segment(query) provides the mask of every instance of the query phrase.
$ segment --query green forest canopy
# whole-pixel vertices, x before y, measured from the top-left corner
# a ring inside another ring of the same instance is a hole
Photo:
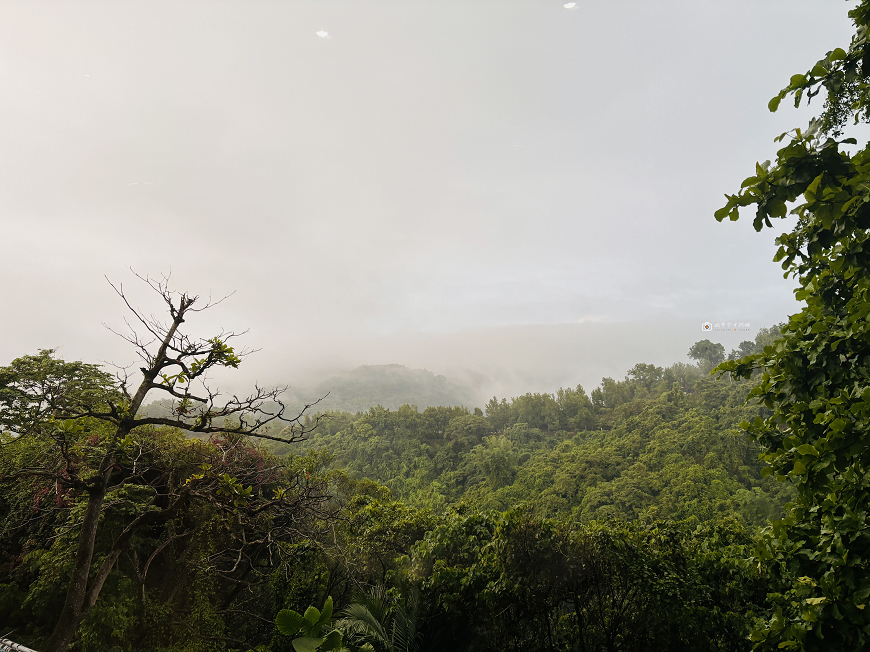
[[[144,389],[131,396],[94,365],[58,361],[49,350],[0,368],[0,464],[3,564],[0,568],[0,620],[23,643],[51,652],[129,650],[391,650],[858,650],[870,642],[869,448],[865,439],[870,420],[870,150],[843,136],[849,122],[870,122],[870,2],[863,0],[848,11],[856,29],[848,48],[834,48],[769,102],[772,112],[790,95],[797,105],[825,90],[823,112],[805,129],[785,133],[775,161],[758,164],[715,217],[739,220],[741,208],[754,206],[756,231],[792,213],[797,225],[777,238],[776,260],[797,282],[802,309],[773,333],[776,341],[750,343],[730,358],[709,342],[691,348],[698,365],[635,366],[624,381],[605,380],[589,395],[579,388],[491,401],[484,411],[451,406],[333,413],[302,423],[262,410],[277,394],[256,392],[247,403],[193,409],[189,382],[211,365],[236,367],[240,362],[226,336],[197,341],[173,335],[194,299],[183,294],[170,308],[174,326],[161,334],[192,365],[158,375],[178,362],[147,351]],[[138,417],[143,395],[155,387],[179,399],[172,417]]]
[[[152,430],[153,445],[134,443],[138,464],[165,478],[217,478],[210,499],[187,502],[173,518],[138,531],[120,557],[96,605],[78,629],[75,649],[287,649],[288,642],[271,622],[280,608],[300,609],[332,596],[338,609],[348,609],[380,592],[386,619],[402,612],[437,650],[471,643],[482,649],[531,641],[547,622],[554,642],[582,637],[590,644],[655,642],[655,649],[675,649],[705,641],[745,641],[753,611],[722,612],[724,603],[742,596],[760,609],[766,585],[744,563],[755,530],[780,513],[792,494],[790,485],[762,475],[759,448],[740,435],[736,424],[765,410],[742,402],[752,382],[710,378],[699,366],[679,364],[666,368],[638,363],[621,382],[606,378],[589,396],[581,387],[488,402],[485,411],[458,406],[382,408],[308,416],[309,438],[297,444],[268,443],[263,448],[234,437],[186,438],[171,430]],[[11,564],[0,569],[0,612],[18,640],[40,649],[51,630],[68,568],[82,498],[73,491],[56,491],[51,481],[22,482],[0,500],[6,526],[1,542]],[[152,503],[152,493],[132,483],[115,491],[105,510],[97,548],[108,545],[128,520]],[[612,583],[608,601],[584,607],[597,611],[598,625],[567,613],[570,602],[591,589],[584,576],[555,570],[568,560],[587,558],[599,567],[597,582]],[[515,601],[532,566],[518,558],[509,566],[499,549],[533,544],[535,557],[557,574],[533,590],[534,602],[518,611]],[[658,590],[677,590],[685,599],[707,590],[703,623],[695,616],[687,621],[683,602],[665,613],[649,597]],[[45,450],[7,434],[0,455],[2,474],[22,467]],[[299,496],[284,512],[262,512],[271,494]],[[364,627],[345,626],[347,646],[378,640]],[[725,572],[734,585],[720,596],[703,575]],[[776,337],[778,328],[764,329],[747,347],[760,351]],[[618,582],[637,582],[635,597],[623,604]],[[520,584],[495,591],[492,580],[506,573]],[[97,441],[95,432],[82,432],[82,445]]]

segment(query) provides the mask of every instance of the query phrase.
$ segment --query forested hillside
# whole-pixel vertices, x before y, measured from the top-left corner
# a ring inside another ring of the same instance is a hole
[[[363,413],[327,412],[300,449],[321,451],[332,458],[331,466],[357,478],[370,478],[387,486],[394,496],[415,506],[436,509],[460,503],[483,509],[505,510],[524,503],[536,516],[586,519],[617,518],[716,519],[728,516],[759,526],[778,513],[790,495],[788,486],[762,475],[757,449],[738,434],[738,423],[763,414],[763,409],[743,403],[752,383],[706,378],[700,367],[678,364],[666,369],[638,363],[621,382],[607,378],[588,396],[582,387],[561,389],[554,394],[532,394],[489,402],[484,411],[462,407],[431,407],[421,411],[408,404],[394,411],[377,406]],[[751,353],[770,343],[774,329],[763,329],[756,340],[742,346]],[[709,367],[713,363],[700,355],[699,365]],[[291,449],[278,446],[274,450],[280,454]]]
[[[355,412],[379,405],[388,409],[396,409],[408,403],[420,407],[466,405],[474,403],[474,396],[468,388],[456,384],[444,377],[423,369],[413,369],[397,364],[384,365],[365,365],[319,382],[313,389],[295,392],[305,402],[320,399],[319,408]]]
[[[110,650],[256,650],[322,649],[377,650],[516,649],[547,638],[547,649],[745,649],[745,636],[771,585],[746,562],[755,531],[780,513],[792,494],[791,485],[763,476],[757,448],[738,431],[739,422],[765,414],[764,408],[743,402],[755,379],[711,378],[706,371],[725,358],[722,347],[703,340],[690,349],[697,365],[635,365],[624,380],[605,379],[589,395],[580,387],[489,401],[484,410],[459,406],[376,408],[358,412],[326,411],[287,426],[261,425],[265,446],[233,432],[232,415],[220,417],[223,435],[196,434],[211,427],[193,413],[182,431],[155,424],[122,442],[94,549],[107,572],[99,595],[78,626],[72,646],[84,652]],[[87,492],[35,472],[0,498],[5,524],[0,545],[10,564],[0,568],[0,624],[37,649],[47,646],[69,575]],[[5,434],[0,452],[0,474],[62,463],[51,442],[63,441],[76,467],[62,466],[66,475],[80,474],[104,454],[106,431],[97,421],[78,431],[65,421],[60,434],[42,440]],[[25,379],[69,383],[86,372],[92,383],[112,384],[94,368],[58,361],[45,352],[4,367],[6,413],[23,418],[20,389]],[[337,609],[343,618],[306,625],[291,615],[312,606]],[[779,327],[765,330],[730,356],[762,349],[778,336]],[[189,409],[172,400],[144,418],[162,421]],[[306,630],[317,644],[299,642]]]
[[[124,366],[65,359],[54,349],[32,349],[0,366],[0,649],[46,652],[810,652],[870,650],[870,144],[848,135],[870,120],[870,0],[857,0],[847,12],[855,31],[769,100],[770,112],[820,96],[810,125],[780,134],[775,160],[756,163],[713,217],[738,223],[748,208],[757,233],[789,217],[777,234],[774,260],[793,283],[799,310],[729,353],[711,340],[685,341],[689,360],[662,367],[638,360],[623,378],[480,401],[442,376],[397,365],[366,366],[299,390],[255,384],[245,393],[221,393],[211,380],[240,367],[252,352],[224,327],[197,334],[200,314],[224,302],[171,288],[170,276],[132,275],[160,308],[140,308],[124,284],[109,282],[127,313],[119,334],[138,362]],[[170,57],[182,73],[161,93],[138,70],[135,57],[115,57],[142,93],[125,92],[97,62],[116,50],[84,39],[97,58],[18,69],[8,80],[31,80],[4,98],[36,94],[12,118],[31,150],[46,144],[70,157],[29,167],[21,148],[23,175],[53,171],[59,185],[18,178],[12,212],[23,226],[11,242],[8,287],[25,288],[4,316],[33,342],[45,321],[64,322],[95,309],[86,297],[59,297],[76,283],[60,275],[89,259],[181,260],[204,278],[246,278],[260,292],[248,304],[290,348],[319,328],[332,346],[425,325],[435,330],[500,321],[594,319],[600,305],[603,330],[617,319],[607,306],[670,305],[692,315],[700,288],[724,301],[751,287],[754,306],[779,292],[748,268],[713,292],[701,276],[662,294],[659,279],[677,279],[713,259],[723,269],[746,260],[743,239],[723,237],[715,248],[694,249],[705,233],[683,220],[657,225],[645,210],[634,223],[615,218],[643,203],[669,210],[708,201],[706,179],[684,175],[687,160],[705,175],[732,155],[720,150],[699,159],[695,104],[670,93],[673,80],[705,79],[704,95],[721,99],[755,82],[717,70],[707,32],[685,43],[638,11],[583,22],[598,35],[628,35],[627,43],[578,58],[574,33],[518,23],[522,2],[506,12],[480,11],[486,22],[438,21],[437,12],[372,33],[389,15],[367,5],[356,19],[311,28],[321,55],[300,48],[292,19],[263,21],[265,5],[231,23],[191,13],[179,32],[153,32],[145,21],[131,21],[153,48],[121,29],[112,38],[150,56],[178,41],[197,56]],[[161,183],[122,180],[134,170],[111,152],[137,153],[125,134],[146,124],[115,96],[135,95],[157,118],[137,176],[176,160]],[[577,88],[614,122],[534,85],[508,93],[495,77],[528,76],[562,88],[581,82],[592,60],[641,63],[623,77],[604,67]],[[132,211],[133,227],[82,221],[115,187],[122,192],[168,188]],[[77,51],[62,40],[84,41],[40,8],[39,29],[18,40],[55,63]],[[661,98],[674,127],[651,130],[629,106],[665,69],[671,75]],[[217,212],[204,180],[221,169],[246,195],[216,194]],[[588,217],[583,227],[549,195],[565,185]],[[107,126],[99,161],[61,133],[97,135]],[[557,120],[561,103],[571,123],[605,134],[606,151]],[[588,146],[595,154],[579,185],[566,157]],[[809,30],[784,22],[776,28],[802,46],[817,23],[789,15]],[[577,66],[574,70],[528,65],[539,49]],[[124,119],[66,129],[104,106]],[[35,188],[93,187],[58,204]],[[650,142],[630,152],[609,134],[623,128]],[[185,104],[212,78],[221,82],[207,104]],[[223,57],[200,47],[199,31],[228,44]],[[669,58],[637,57],[663,34]],[[662,195],[649,174],[651,160],[674,185]],[[273,223],[229,220],[241,205],[247,217],[267,210]],[[290,196],[310,191],[309,202],[282,205],[268,191]],[[293,325],[279,301],[298,319],[322,312],[316,327]],[[302,75],[260,65],[283,55]],[[424,175],[402,174],[414,158],[433,164]],[[511,123],[504,98],[535,120]],[[773,34],[749,12],[738,17],[762,36]],[[294,112],[277,95],[318,100]],[[405,47],[440,33],[426,56]],[[714,2],[704,4],[702,30],[726,24],[709,18]],[[637,284],[649,260],[667,270]],[[239,146],[256,127],[265,135],[254,149]],[[764,71],[783,53],[774,51],[753,60]],[[331,277],[333,291],[315,293],[317,275]],[[377,85],[389,104],[356,92]],[[365,62],[364,31],[380,54]],[[199,158],[210,160],[193,177],[182,172]],[[257,59],[242,57],[246,41],[257,41]],[[701,68],[670,66],[675,52]],[[434,95],[417,81],[443,78]],[[547,265],[559,258],[577,257],[576,267]],[[564,17],[582,3],[548,7]],[[355,156],[344,156],[343,142],[359,141]],[[480,164],[453,166],[490,149]],[[217,132],[222,149],[200,149]],[[487,95],[487,104],[447,101]],[[51,223],[30,220],[30,203]],[[319,156],[301,157],[309,137]],[[445,54],[454,68],[429,67]],[[51,241],[62,220],[74,227]],[[198,60],[210,62],[209,74],[196,74]],[[97,24],[121,26],[103,11]],[[191,206],[208,219],[186,221]]]

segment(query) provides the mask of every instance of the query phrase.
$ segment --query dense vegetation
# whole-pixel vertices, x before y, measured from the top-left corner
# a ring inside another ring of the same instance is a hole
[[[740,207],[755,206],[757,231],[791,212],[799,218],[793,231],[779,236],[776,260],[798,281],[802,312],[729,355],[707,340],[689,349],[698,365],[636,365],[622,382],[607,378],[589,395],[579,388],[491,401],[481,409],[403,406],[293,418],[275,389],[217,405],[215,393],[191,389],[211,366],[237,367],[242,357],[228,344],[233,333],[195,340],[180,329],[198,299],[152,284],[168,304],[169,325],[134,314],[153,338],[129,337],[145,364],[137,390],[93,365],[59,360],[47,350],[0,367],[0,551],[0,624],[21,642],[50,652],[120,650],[396,651],[421,650],[861,650],[870,642],[870,472],[870,449],[863,440],[870,421],[870,150],[843,151],[854,139],[839,140],[849,120],[870,121],[870,0],[849,11],[857,29],[848,49],[835,48],[770,102],[773,111],[788,94],[798,103],[826,90],[824,112],[805,130],[792,131],[774,163],[761,163],[715,217],[738,220]],[[169,409],[153,416],[140,409],[151,390],[170,400]]]
[[[868,527],[870,449],[864,439],[870,424],[870,292],[870,145],[845,136],[851,123],[870,122],[870,2],[863,0],[848,11],[856,30],[847,48],[834,48],[804,74],[793,74],[787,87],[769,102],[770,111],[776,111],[783,99],[792,95],[796,106],[825,91],[822,113],[803,130],[796,129],[777,138],[785,142],[774,162],[759,164],[715,216],[737,220],[743,207],[755,207],[753,225],[757,231],[772,226],[772,219],[796,216],[796,226],[776,239],[779,246],[774,259],[797,283],[796,298],[804,303],[801,311],[790,317],[776,346],[721,368],[740,378],[765,370],[751,395],[771,410],[769,416],[744,423],[744,427],[763,448],[770,471],[793,482],[798,494],[784,519],[765,534],[759,558],[771,568],[778,582],[785,587],[768,619],[751,634],[759,646],[804,650],[865,649],[870,645],[870,533]]]
[[[736,425],[764,412],[743,402],[752,383],[711,380],[703,376],[699,367],[679,364],[665,369],[638,363],[623,382],[606,379],[588,396],[581,387],[488,402],[485,412],[458,407],[430,407],[421,412],[409,405],[392,412],[377,406],[363,413],[328,413],[300,447],[304,450],[324,450],[333,456],[332,465],[355,477],[374,479],[388,487],[396,497],[414,506],[438,510],[461,502],[482,509],[506,510],[521,503],[535,516],[583,519],[696,518],[702,521],[729,516],[751,525],[761,525],[778,512],[788,496],[788,486],[762,476],[758,450],[736,434]],[[772,337],[765,329],[751,348],[760,350]]]
[[[132,432],[119,450],[96,541],[95,564],[120,549],[95,604],[78,627],[73,647],[85,651],[111,650],[290,649],[295,642],[274,627],[277,612],[334,601],[342,645],[354,649],[516,649],[533,645],[554,649],[743,649],[754,617],[764,611],[770,580],[749,561],[754,534],[791,496],[790,484],[763,477],[758,448],[737,431],[739,421],[767,413],[743,401],[754,380],[711,379],[704,371],[724,357],[721,346],[704,341],[692,349],[699,365],[636,365],[622,382],[607,379],[588,396],[581,387],[488,402],[485,411],[460,407],[374,407],[362,413],[333,412],[307,417],[303,442],[255,444],[251,437],[229,434],[193,437],[156,423]],[[20,641],[41,648],[54,627],[69,577],[88,492],[64,486],[49,474],[32,474],[2,495],[0,545],[9,564],[0,569],[0,623]],[[5,435],[0,450],[0,473],[7,477],[26,469],[53,467],[64,473],[63,456],[75,456],[77,473],[83,478],[104,453],[106,426],[92,417],[75,431],[64,421],[66,453],[56,450],[58,439]],[[13,391],[23,375],[50,372],[70,387],[82,373],[99,374],[97,368],[57,360],[45,351],[3,368],[5,406],[21,400]],[[172,499],[195,486],[168,516],[141,525],[118,549],[117,542],[133,519],[166,512]],[[743,349],[760,350],[779,334],[770,328]],[[21,425],[6,421],[10,433],[21,432]]]

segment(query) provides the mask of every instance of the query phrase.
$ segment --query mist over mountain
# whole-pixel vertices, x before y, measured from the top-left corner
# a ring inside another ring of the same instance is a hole
[[[311,381],[290,389],[284,398],[291,412],[301,410],[302,406],[316,402],[315,411],[331,411],[364,412],[377,405],[392,411],[404,405],[413,405],[422,410],[428,407],[443,406],[462,406],[470,408],[483,405],[483,401],[471,388],[453,382],[442,375],[437,375],[426,369],[412,369],[400,364],[364,365],[348,371],[337,373],[321,381]],[[172,412],[172,399],[162,399],[145,406],[139,414],[151,416],[169,416]]]
[[[415,405],[422,409],[431,406],[473,406],[475,402],[474,394],[469,388],[455,383],[426,369],[412,369],[400,364],[364,365],[350,371],[329,378],[317,384],[313,391],[295,393],[307,400],[323,397],[318,405],[318,409],[343,410],[352,412],[363,411],[378,405],[388,409],[396,409],[403,405]]]
[[[406,404],[416,406],[421,411],[428,407],[445,406],[484,407],[490,399],[515,397],[530,393],[552,393],[561,388],[581,386],[589,394],[609,378],[621,379],[639,362],[663,367],[688,361],[687,353],[692,344],[703,338],[710,339],[726,353],[736,351],[741,341],[750,340],[768,342],[770,329],[761,327],[750,332],[691,332],[689,325],[655,324],[645,329],[632,328],[629,324],[538,325],[487,330],[440,339],[416,340],[395,347],[420,367],[398,364],[363,364],[350,369],[306,370],[288,382],[285,376],[275,374],[269,386],[290,386],[283,399],[291,412],[313,403],[312,412],[335,411],[360,412],[379,406],[393,411]],[[145,406],[141,412],[150,416],[169,416],[173,401],[162,399]],[[426,360],[441,359],[441,374],[428,370]],[[460,355],[466,355],[468,364],[458,364]],[[501,365],[494,363],[486,364],[486,359],[503,361]]]

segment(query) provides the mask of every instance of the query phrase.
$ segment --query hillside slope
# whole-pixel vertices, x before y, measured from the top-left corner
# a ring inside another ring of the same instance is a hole
[[[332,377],[316,385],[312,393],[316,397],[325,396],[319,405],[322,409],[341,410],[352,412],[363,411],[378,405],[393,410],[407,404],[424,408],[432,406],[473,406],[474,399],[469,389],[452,382],[445,377],[423,369],[412,369],[399,364],[366,365]]]

